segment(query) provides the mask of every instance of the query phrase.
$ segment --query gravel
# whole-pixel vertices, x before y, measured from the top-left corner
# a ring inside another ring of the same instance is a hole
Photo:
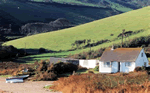
[[[3,91],[7,91],[3,93],[63,93],[61,92],[52,92],[48,89],[46,89],[42,88],[46,85],[52,85],[53,81],[26,81],[23,83],[6,83],[5,78],[1,77],[0,78],[0,93],[3,89]]]

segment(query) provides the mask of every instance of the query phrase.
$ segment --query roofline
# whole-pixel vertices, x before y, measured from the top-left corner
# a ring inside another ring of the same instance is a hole
[[[133,61],[128,61],[128,62],[136,62],[136,61],[139,55],[136,57],[136,60]],[[144,50],[145,49],[140,47],[139,49],[142,49],[140,50],[141,53],[141,50]],[[105,62],[112,62],[112,61],[105,61]],[[106,48],[105,50],[107,49],[111,49],[111,48]],[[104,62],[104,61],[101,61],[101,59],[99,61]],[[127,61],[124,61],[124,62],[127,62]],[[117,47],[116,49],[118,49]],[[133,48],[134,50],[135,48]],[[103,52],[104,53],[105,51]],[[115,61],[118,62],[118,61]],[[113,61],[113,62],[115,62]],[[120,62],[122,62],[120,61]],[[119,48],[120,49],[120,48]],[[123,48],[122,48],[123,49]],[[125,48],[124,48],[125,49]],[[115,50],[115,49],[114,49]],[[103,54],[102,54],[103,55]]]
[[[145,50],[142,48],[139,54],[136,58],[135,62],[136,62],[138,57],[140,54],[142,50]]]

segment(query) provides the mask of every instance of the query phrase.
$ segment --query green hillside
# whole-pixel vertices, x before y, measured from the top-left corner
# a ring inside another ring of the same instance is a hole
[[[122,31],[122,29],[125,29],[127,31],[134,31],[132,32],[138,31],[142,29],[144,31],[137,34],[132,35],[127,38],[127,40],[137,37],[150,35],[150,7],[146,7],[141,9],[135,10],[125,13],[110,17],[95,21],[81,25],[74,27],[62,30],[51,32],[41,34],[30,36],[15,40],[4,43],[4,44],[8,45],[12,45],[18,48],[25,48],[25,42],[26,44],[26,48],[29,49],[38,49],[42,47],[48,49],[57,51],[62,50],[68,50],[72,48],[71,44],[75,42],[75,40],[91,39],[93,41],[98,41],[106,39],[110,40],[110,42],[107,42],[91,48],[94,50],[98,49],[102,47],[107,47],[111,45],[116,43],[116,44],[121,42],[121,39],[117,39],[117,37]],[[69,55],[69,53],[75,54],[76,53],[80,53],[80,52],[89,50],[89,48],[84,48],[86,49],[82,49],[68,52],[63,52],[64,55]],[[115,34],[112,36],[110,36],[110,34]]]

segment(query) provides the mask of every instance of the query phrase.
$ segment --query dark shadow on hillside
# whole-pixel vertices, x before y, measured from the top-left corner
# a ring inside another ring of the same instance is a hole
[[[42,56],[38,55],[40,56],[34,56],[33,54],[33,57],[29,56],[20,57],[11,59],[11,61],[19,63],[28,63],[32,61],[32,63],[38,61],[39,62],[43,59],[41,58],[46,58],[42,60],[50,59],[50,57],[60,57],[58,58],[63,57],[67,55],[54,55],[56,54],[49,56]],[[45,52],[44,54],[46,54]]]
[[[30,61],[34,62],[38,60],[39,61],[41,59],[49,59],[51,57],[63,57],[68,55],[55,55],[55,53],[58,53],[62,51],[57,52],[59,51],[57,51],[44,49],[45,48],[33,49],[23,49],[25,48],[19,49],[15,48],[12,46],[5,46],[4,48],[3,46],[3,51],[1,51],[1,55],[2,53],[0,61],[3,62],[8,62],[10,61],[19,63],[23,63],[32,62]],[[51,55],[50,57],[47,53],[52,53],[49,55]],[[46,55],[41,55],[44,54]],[[5,52],[4,50],[5,48]]]
[[[33,49],[26,49],[22,48],[22,50],[23,50],[27,53],[25,54],[32,55],[40,54],[47,53],[56,53],[58,51],[43,49],[45,48]]]

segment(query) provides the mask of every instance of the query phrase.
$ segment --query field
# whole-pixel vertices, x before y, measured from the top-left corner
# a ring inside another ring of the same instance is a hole
[[[66,51],[73,48],[72,47],[71,44],[75,42],[76,40],[91,39],[92,43],[94,41],[104,40],[106,39],[110,40],[110,42],[106,42],[99,45],[95,46],[91,48],[92,50],[96,50],[100,48],[107,47],[111,46],[113,44],[117,44],[121,43],[121,38],[117,38],[117,37],[122,31],[122,29],[125,29],[127,31],[131,31],[135,32],[136,31],[142,30],[144,31],[130,36],[127,38],[125,39],[128,41],[134,38],[137,38],[142,36],[146,36],[150,35],[150,22],[149,24],[150,18],[150,7],[146,7],[141,9],[135,10],[125,13],[110,17],[95,21],[81,25],[74,27],[57,31],[40,34],[29,36],[22,38],[6,42],[7,43],[3,43],[7,45],[12,45],[18,48],[25,48],[25,42],[26,44],[26,49],[37,49],[41,48],[41,47],[49,50],[60,51],[65,51],[63,52],[55,53],[56,56],[57,55],[66,56],[70,54],[74,54],[79,53],[83,51],[87,51],[90,50],[90,48],[88,47],[84,49],[79,49],[72,51]],[[50,56],[54,55],[54,53],[48,53],[50,54],[37,55],[34,57],[39,56]],[[113,36],[110,36],[110,34],[113,34]]]

